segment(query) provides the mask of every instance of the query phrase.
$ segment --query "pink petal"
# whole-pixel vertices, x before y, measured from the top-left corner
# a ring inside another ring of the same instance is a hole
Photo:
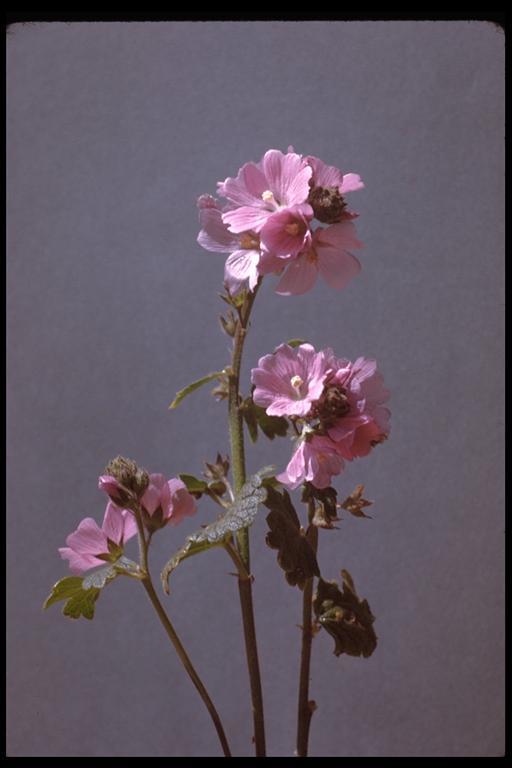
[[[263,171],[268,183],[268,188],[272,191],[277,202],[281,205],[291,205],[305,202],[309,194],[309,181],[313,171],[307,166],[299,155],[292,153],[284,154],[278,150],[270,150],[265,153],[262,161]]]
[[[208,194],[203,194],[198,198],[197,202],[197,206],[200,210],[205,209],[210,209],[212,208],[217,209],[221,208],[220,204],[218,200],[212,196]]]
[[[267,182],[264,175],[259,167],[254,162],[250,162],[241,167],[236,178],[228,178],[223,182],[218,182],[218,193],[222,196],[227,198],[238,206],[254,205],[256,204],[264,206],[264,202],[261,196],[268,188]]]
[[[173,478],[168,483],[171,498],[171,502],[169,522],[170,525],[178,525],[184,518],[195,514],[197,510],[196,502],[194,498],[187,490],[183,482],[179,479]]]
[[[228,226],[230,231],[234,233],[242,233],[251,230],[258,233],[261,229],[273,211],[250,206],[243,206],[233,210],[227,211],[222,214],[223,220]]]
[[[121,509],[111,502],[110,501],[107,505],[102,525],[102,529],[106,537],[116,544],[120,544],[123,538],[124,524],[124,517]]]
[[[265,250],[262,250],[258,264],[258,270],[259,274],[263,275],[276,272],[281,272],[285,265],[284,261]]]
[[[339,251],[329,248],[317,248],[318,260],[318,266],[320,273],[326,282],[332,287],[339,290],[345,287],[348,282],[360,272],[361,266],[357,258],[348,252]]]
[[[364,184],[361,179],[359,175],[353,173],[343,174],[343,182],[340,188],[340,193],[344,194],[348,192],[355,191],[364,188]]]
[[[279,295],[298,295],[303,294],[312,288],[316,281],[318,273],[317,265],[305,255],[301,255],[296,259],[290,262],[284,274],[281,278],[275,290]]]
[[[324,228],[319,227],[315,231],[313,237],[313,244],[315,248],[322,247],[331,247],[343,250],[361,248],[363,244],[357,239],[355,225],[350,221],[344,221]]]
[[[160,507],[164,508],[169,502],[169,494],[167,485],[167,481],[164,475],[160,473],[155,473],[150,475],[150,482],[141,500],[141,504],[150,515],[153,515],[156,510]]]
[[[293,454],[284,472],[276,476],[277,480],[293,489],[298,487],[302,483],[305,478],[305,458],[304,453],[306,444],[305,441],[300,441]]]
[[[95,520],[91,518],[86,518],[80,522],[76,531],[67,536],[66,544],[75,551],[80,554],[91,555],[103,554],[108,552],[107,538],[102,529],[100,529]]]
[[[76,575],[81,575],[92,568],[106,563],[103,561],[91,555],[80,554],[74,551],[73,549],[65,547],[66,548],[59,548],[59,553],[62,558],[69,561],[69,569]]]
[[[136,520],[133,513],[129,510],[122,510],[124,520],[124,524],[123,537],[122,543],[125,543],[138,533],[138,528]]]
[[[231,287],[232,280],[238,285],[245,280],[249,280],[249,286],[252,291],[258,280],[258,264],[260,257],[259,251],[253,250],[235,250],[228,258],[225,264],[224,280]]]
[[[306,159],[313,169],[313,175],[312,179],[314,187],[329,187],[340,188],[343,181],[343,174],[337,167],[326,165],[321,159],[311,156]]]
[[[211,251],[224,253],[230,252],[239,247],[239,239],[230,232],[227,226],[222,219],[222,212],[214,208],[206,208],[200,212],[200,223],[202,228],[197,238],[198,243],[204,248]]]

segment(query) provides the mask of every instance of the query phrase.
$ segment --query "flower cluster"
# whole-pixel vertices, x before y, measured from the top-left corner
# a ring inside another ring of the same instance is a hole
[[[266,409],[267,414],[287,417],[292,420],[298,433],[298,440],[292,457],[285,471],[276,478],[291,488],[297,488],[303,481],[308,481],[318,488],[330,486],[332,476],[340,473],[344,467],[344,462],[367,455],[374,446],[386,439],[389,432],[389,411],[384,405],[389,396],[374,360],[359,358],[354,362],[336,357],[330,348],[316,352],[311,344],[302,344],[294,348],[282,343],[272,354],[261,357],[257,368],[252,369],[253,399],[256,404]]]
[[[198,201],[201,230],[197,241],[207,250],[230,254],[225,265],[225,285],[233,295],[246,286],[252,291],[263,274],[276,273],[281,275],[275,292],[284,295],[303,294],[313,287],[319,273],[333,288],[342,289],[360,270],[360,263],[350,251],[361,247],[352,220],[358,215],[347,208],[345,194],[364,187],[359,175],[351,173],[345,174],[315,157],[298,155],[291,146],[286,154],[274,149],[268,150],[259,163],[250,162],[243,165],[237,176],[218,183],[218,194],[227,201],[224,205],[210,195],[202,195]],[[313,228],[314,220],[326,225]]]
[[[196,511],[196,502],[181,480],[174,478],[167,481],[162,474],[148,474],[138,469],[134,463],[119,457],[107,467],[116,474],[107,474],[100,476],[98,485],[109,497],[101,528],[93,518],[86,518],[80,522],[77,529],[66,538],[66,547],[58,549],[62,558],[69,561],[70,570],[75,574],[81,575],[92,568],[103,565],[107,562],[114,563],[123,555],[125,543],[137,533],[138,527],[133,509],[136,504],[144,526],[150,534],[167,524],[177,525],[187,516],[193,515]],[[118,470],[122,462],[122,473]],[[127,508],[121,508],[125,503]]]

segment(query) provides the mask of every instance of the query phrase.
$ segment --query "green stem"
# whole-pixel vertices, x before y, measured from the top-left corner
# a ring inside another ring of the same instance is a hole
[[[188,655],[156,593],[148,567],[148,541],[145,535],[140,507],[134,509],[135,517],[137,522],[139,537],[140,559],[140,567],[143,574],[141,581],[152,604],[178,656],[205,705],[210,715],[219,738],[225,758],[231,756],[229,745],[218,713],[206,689],[194,667]]]
[[[255,752],[257,757],[265,757],[266,752],[262,689],[258,657],[252,595],[252,578],[250,574],[249,528],[244,528],[237,533],[238,552],[245,570],[239,569],[238,582],[247,661],[250,683],[253,714]],[[229,412],[229,428],[231,448],[231,464],[233,476],[234,492],[237,496],[246,480],[243,421],[240,405],[240,374],[244,343],[248,328],[251,310],[260,284],[259,282],[253,292],[248,293],[240,310],[234,339],[231,369],[229,380],[228,408]]]
[[[312,609],[314,576],[306,580],[303,595],[302,628],[302,637],[298,707],[297,744],[297,757],[308,757],[308,742],[311,719],[315,707],[313,702],[309,702],[309,689],[310,667],[313,634]],[[311,523],[314,512],[314,503],[309,501],[309,525],[306,536],[316,555],[318,541],[318,528]]]

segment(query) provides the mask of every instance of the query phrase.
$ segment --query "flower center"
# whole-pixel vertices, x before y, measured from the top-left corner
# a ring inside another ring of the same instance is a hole
[[[284,228],[286,233],[292,236],[296,236],[299,234],[300,226],[298,222],[293,222],[289,224],[287,224]]]
[[[304,383],[302,378],[298,375],[294,375],[290,381],[292,386],[296,391],[298,395],[300,393],[300,389]]]
[[[345,212],[346,204],[345,200],[336,187],[312,187],[308,197],[308,202],[313,209],[315,217],[321,222],[331,224],[339,222],[346,218]]]
[[[241,234],[240,239],[240,248],[249,250],[253,249],[259,249],[260,242],[258,237],[252,233],[246,232]]]
[[[330,426],[338,419],[348,414],[350,410],[350,404],[346,393],[346,389],[338,385],[334,384],[325,387],[321,396],[313,405],[308,418],[318,418],[323,426]]]
[[[274,200],[274,196],[271,190],[265,190],[261,195],[262,200],[266,202],[270,202]]]

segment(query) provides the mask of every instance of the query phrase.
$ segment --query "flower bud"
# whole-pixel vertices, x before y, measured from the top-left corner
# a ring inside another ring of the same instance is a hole
[[[308,202],[313,209],[315,218],[319,221],[323,223],[331,224],[340,222],[344,218],[346,203],[339,191],[336,187],[326,187],[316,186],[311,189],[308,199]]]
[[[149,474],[144,470],[139,468],[134,461],[118,456],[108,464],[105,470],[105,474],[100,477],[99,482],[99,487],[107,493],[113,502],[119,506],[128,507],[136,500],[141,498],[149,484]]]

